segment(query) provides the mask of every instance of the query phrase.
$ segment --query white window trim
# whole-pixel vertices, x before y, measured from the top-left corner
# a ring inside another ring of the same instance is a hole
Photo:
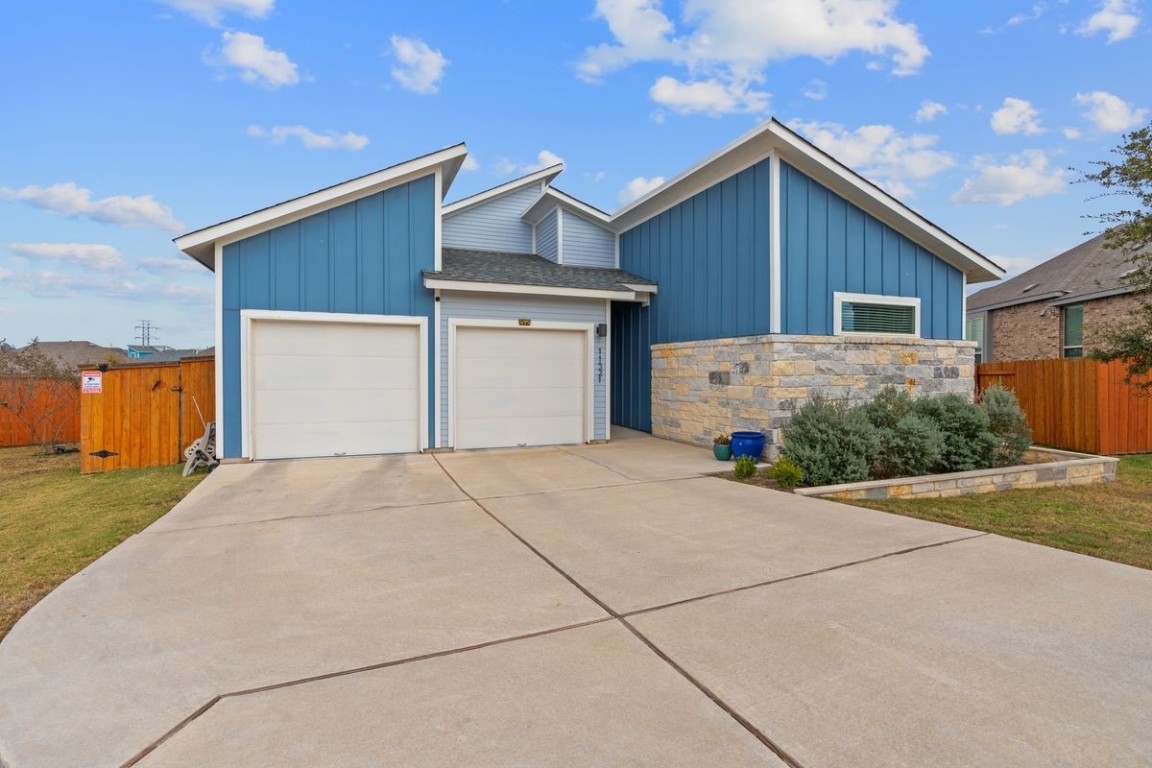
[[[588,443],[595,434],[594,416],[595,381],[594,377],[595,323],[582,323],[533,320],[531,326],[521,326],[518,319],[476,319],[455,317],[448,320],[448,438],[447,447],[455,447],[457,384],[456,375],[457,329],[461,327],[511,329],[524,332],[541,331],[574,331],[583,332],[585,336],[585,372],[584,425],[582,442]]]
[[[921,299],[917,297],[907,297],[872,294],[834,292],[833,325],[835,336],[877,336],[901,338],[921,338]],[[913,334],[899,333],[885,333],[846,331],[842,329],[842,307],[845,302],[852,303],[862,303],[898,306],[910,306],[915,308],[915,329]]]
[[[261,321],[317,322],[347,324],[406,326],[419,327],[419,340],[418,385],[420,389],[419,398],[419,452],[429,448],[428,419],[428,318],[421,316],[391,316],[318,312],[267,310],[241,310],[240,370],[241,390],[242,457],[253,459],[253,439],[250,406],[252,395],[250,388],[251,377],[251,338],[253,325]]]

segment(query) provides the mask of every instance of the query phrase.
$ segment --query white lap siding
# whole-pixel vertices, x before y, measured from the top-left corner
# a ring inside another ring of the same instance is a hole
[[[553,298],[481,293],[443,291],[440,304],[440,362],[439,446],[449,446],[449,399],[451,395],[451,384],[449,380],[449,363],[452,353],[449,338],[449,322],[453,319],[514,320],[526,318],[539,322],[543,321],[599,324],[608,322],[606,301],[597,299]],[[606,337],[594,336],[595,342],[592,358],[593,440],[607,439],[607,425],[608,349]]]

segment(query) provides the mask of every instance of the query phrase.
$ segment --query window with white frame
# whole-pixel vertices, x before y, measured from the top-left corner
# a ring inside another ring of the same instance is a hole
[[[965,339],[969,341],[974,341],[977,345],[975,352],[975,362],[978,364],[984,361],[985,333],[986,321],[987,315],[985,314],[972,315],[966,318],[966,324]]]
[[[920,299],[916,297],[905,297],[835,292],[834,297],[834,334],[839,335],[855,334],[868,335],[889,335],[920,336]]]

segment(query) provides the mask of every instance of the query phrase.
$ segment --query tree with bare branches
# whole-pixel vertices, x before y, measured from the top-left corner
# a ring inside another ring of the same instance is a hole
[[[63,429],[68,423],[73,412],[79,409],[79,375],[57,359],[46,354],[38,346],[38,339],[33,339],[31,343],[22,348],[11,346],[0,340],[0,407],[8,411],[16,420],[27,428],[37,444],[47,452],[58,442]]]

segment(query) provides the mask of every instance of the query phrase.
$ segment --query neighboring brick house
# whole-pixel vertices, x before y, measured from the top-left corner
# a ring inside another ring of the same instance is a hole
[[[1135,269],[1126,254],[1105,248],[1101,234],[1013,278],[976,292],[968,298],[966,331],[967,339],[978,342],[977,361],[1045,359],[1086,356],[1099,343],[1101,330],[1111,325],[1122,324],[1142,300],[1123,279]]]

